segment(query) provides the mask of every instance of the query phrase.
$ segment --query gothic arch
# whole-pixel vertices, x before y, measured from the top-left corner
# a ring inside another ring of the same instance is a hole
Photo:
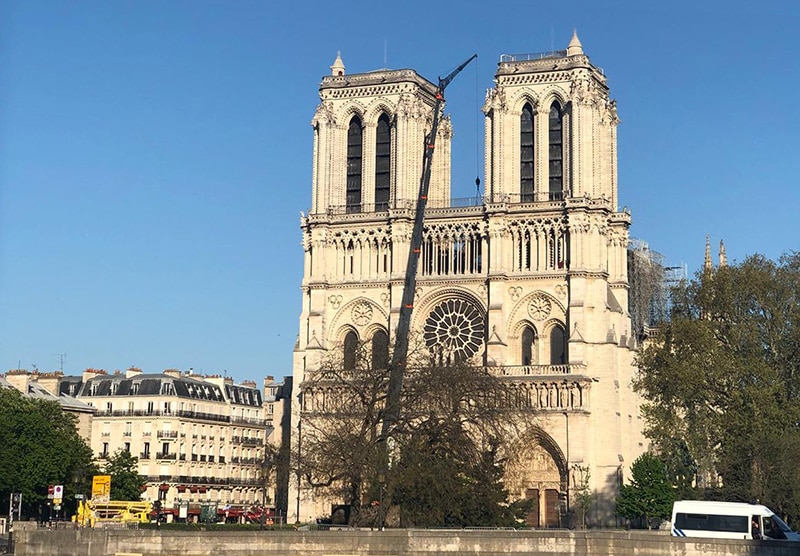
[[[558,501],[558,493],[566,491],[568,468],[566,457],[557,442],[546,432],[535,426],[525,432],[508,450],[506,471],[504,482],[512,499],[532,498],[536,500],[535,507],[529,516],[529,524],[535,527],[557,526],[558,516],[551,502],[554,495]],[[531,520],[532,513],[535,517]]]
[[[540,102],[540,97],[533,90],[523,89],[516,94],[511,102],[511,106],[508,111],[508,113],[515,117],[519,117],[525,104],[530,104],[535,116],[536,116],[541,105]]]
[[[333,343],[339,347],[343,345],[348,334],[351,332],[353,333],[360,339],[358,331],[356,328],[348,324],[343,326],[338,329],[333,337]]]
[[[545,110],[549,112],[551,104],[555,101],[559,102],[563,110],[566,110],[567,105],[571,102],[567,91],[560,87],[556,86],[552,86],[541,93],[539,100],[539,106],[544,114]]]
[[[563,324],[566,320],[566,309],[562,303],[552,295],[541,290],[536,290],[522,297],[514,306],[510,312],[507,324],[507,329],[513,333],[517,333],[521,332],[523,322],[527,320],[535,321],[530,313],[530,308],[535,299],[545,299],[550,306],[550,309],[548,313],[536,326],[537,331],[542,335],[546,331],[547,319],[554,319]]]
[[[364,126],[365,121],[366,107],[361,103],[357,101],[353,101],[339,110],[339,117],[335,118],[338,122],[342,122],[343,128],[345,132],[353,116],[358,116]]]
[[[364,111],[364,119],[365,123],[369,123],[371,125],[376,125],[381,115],[386,114],[393,129],[396,123],[396,116],[394,108],[381,98],[369,105]]]
[[[568,363],[568,340],[569,336],[565,323],[556,319],[549,319],[543,326],[542,342],[548,356],[542,360],[551,365],[560,365]]]
[[[370,334],[374,333],[374,327],[384,327],[388,320],[388,315],[379,305],[370,299],[362,296],[354,299],[342,305],[331,320],[331,325],[330,329],[336,331],[336,337],[338,341],[342,341],[345,333],[340,331],[348,327],[356,331],[362,339],[368,338]]]

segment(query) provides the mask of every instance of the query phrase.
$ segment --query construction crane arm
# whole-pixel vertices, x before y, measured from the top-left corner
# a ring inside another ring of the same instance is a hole
[[[443,91],[449,84],[478,54],[474,54],[444,78],[440,77],[436,93],[431,130],[425,140],[422,175],[420,181],[414,224],[408,257],[398,322],[395,334],[395,344],[389,367],[389,382],[380,439],[385,442],[391,432],[392,428],[399,418],[402,385],[409,345],[409,337],[411,317],[416,286],[416,277],[422,241],[424,216],[431,176],[432,163],[441,110],[444,100]]]

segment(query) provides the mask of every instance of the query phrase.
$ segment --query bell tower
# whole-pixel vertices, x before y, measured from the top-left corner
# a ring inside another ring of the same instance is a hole
[[[416,198],[422,166],[422,148],[425,135],[430,128],[436,86],[410,69],[375,71],[357,74],[347,74],[341,55],[337,55],[329,76],[324,77],[320,87],[320,103],[312,120],[314,131],[312,213],[352,213],[382,211],[403,206]],[[445,118],[440,125],[430,191],[430,202],[439,206],[450,201],[450,145],[451,127],[449,119]]]

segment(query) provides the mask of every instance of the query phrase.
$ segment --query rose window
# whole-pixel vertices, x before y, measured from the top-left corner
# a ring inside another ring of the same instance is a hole
[[[484,318],[482,312],[471,302],[460,299],[452,299],[441,303],[433,309],[426,320],[424,328],[424,338],[426,345],[439,355],[450,361],[467,360],[480,350],[484,340]]]
[[[529,315],[535,320],[543,320],[550,314],[551,308],[551,303],[545,296],[536,296],[530,302],[528,308]]]
[[[372,320],[372,315],[373,311],[371,305],[366,302],[361,302],[353,307],[351,316],[353,321],[356,325],[362,326],[368,323]]]

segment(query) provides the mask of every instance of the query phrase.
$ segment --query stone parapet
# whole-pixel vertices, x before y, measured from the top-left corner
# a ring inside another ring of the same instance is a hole
[[[138,554],[142,556],[184,555],[189,556],[265,556],[292,554],[299,556],[317,556],[336,554],[355,556],[387,555],[418,556],[446,553],[452,556],[470,555],[495,556],[511,554],[530,556],[569,554],[633,556],[685,556],[732,555],[793,556],[797,554],[797,543],[778,541],[765,542],[757,541],[672,538],[663,531],[626,531],[596,530],[577,531],[555,530],[398,530],[376,531],[349,530],[323,531],[227,531],[183,532],[159,530],[58,530],[38,529],[15,532],[15,555],[20,556],[102,556],[118,554]]]

